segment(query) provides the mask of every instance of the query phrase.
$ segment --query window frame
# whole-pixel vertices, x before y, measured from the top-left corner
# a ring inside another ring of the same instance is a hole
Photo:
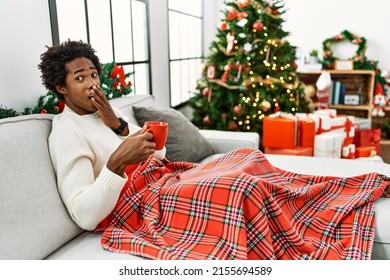
[[[169,104],[172,108],[179,109],[184,107],[188,104],[188,100],[187,100],[176,105],[172,105],[172,70],[171,64],[177,62],[184,61],[199,60],[203,61],[205,53],[204,52],[204,17],[205,19],[204,6],[205,8],[204,0],[201,0],[201,15],[199,16],[194,15],[174,9],[169,8],[169,0],[168,1],[167,7],[168,29],[168,61],[169,71],[168,75],[169,81]],[[180,15],[184,15],[190,17],[197,18],[201,20],[200,44],[200,48],[201,52],[200,56],[192,56],[175,58],[171,58],[171,42],[170,23],[171,25],[170,13],[171,11],[179,14]],[[199,71],[199,79],[201,74]],[[186,76],[189,76],[188,72]]]
[[[134,27],[134,23],[131,16],[132,12],[132,4],[134,1],[143,2],[145,5],[146,27],[146,35],[147,45],[145,46],[146,50],[147,59],[143,60],[134,60],[134,42],[133,32],[131,32],[132,53],[133,61],[116,62],[115,59],[115,45],[113,25],[112,0],[109,0],[110,10],[111,47],[112,49],[113,61],[119,66],[127,67],[131,66],[133,72],[136,66],[137,65],[144,65],[148,68],[147,72],[148,76],[146,79],[148,81],[146,86],[147,90],[147,94],[153,95],[152,88],[152,80],[151,57],[151,49],[150,42],[151,36],[150,32],[149,7],[149,0],[130,0],[130,5],[131,31],[133,31]],[[60,41],[59,26],[58,22],[57,5],[57,0],[48,0],[49,7],[50,19],[52,38],[52,44],[57,45],[61,43]],[[88,13],[88,5],[87,0],[83,0],[84,4],[85,19],[86,29],[87,43],[90,43],[90,33]],[[135,85],[133,85],[133,89],[132,94],[135,95],[137,94],[137,90]],[[135,83],[135,78],[136,72],[133,76],[134,83]]]

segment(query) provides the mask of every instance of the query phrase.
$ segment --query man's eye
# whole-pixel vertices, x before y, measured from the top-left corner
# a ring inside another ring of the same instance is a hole
[[[96,73],[92,73],[92,77],[94,78],[98,77],[98,74]]]
[[[82,81],[85,79],[82,77],[76,77],[75,80],[78,81]]]

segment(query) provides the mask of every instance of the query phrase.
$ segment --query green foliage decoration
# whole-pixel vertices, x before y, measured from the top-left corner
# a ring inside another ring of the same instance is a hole
[[[122,66],[119,66],[114,62],[102,64],[103,72],[100,78],[100,85],[108,100],[131,94],[132,90],[132,83],[128,79],[134,72],[125,73]],[[33,108],[27,107],[23,109],[23,111],[19,112],[13,109],[0,106],[0,119],[22,115],[37,114],[56,114],[61,113],[65,105],[64,101],[60,100],[55,93],[48,91],[47,93],[38,97],[36,104]]]

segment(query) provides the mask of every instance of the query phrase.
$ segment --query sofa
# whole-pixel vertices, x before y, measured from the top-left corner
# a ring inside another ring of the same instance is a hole
[[[143,258],[131,255],[113,253],[100,248],[100,234],[89,232],[78,227],[70,218],[57,190],[56,177],[50,158],[47,139],[50,133],[53,115],[47,114],[34,114],[0,120],[0,224],[0,259],[32,260],[37,259],[64,260],[64,259],[77,260],[87,259],[92,260],[135,260]],[[390,176],[390,165],[385,163],[368,161],[274,155],[266,155],[272,164],[283,169],[301,173],[324,175],[349,176],[374,171]],[[236,148],[244,147],[259,148],[259,134],[252,132],[238,132],[199,130],[200,134],[208,141],[214,149],[214,153],[201,160],[203,162]],[[377,219],[376,233],[372,257],[374,259],[390,259],[390,199],[380,198],[375,204]],[[154,97],[148,95],[135,95],[111,100],[112,104],[123,112],[131,122],[137,123],[133,113],[133,107],[155,107]]]

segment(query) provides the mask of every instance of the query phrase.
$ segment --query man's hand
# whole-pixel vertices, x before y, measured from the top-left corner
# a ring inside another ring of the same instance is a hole
[[[113,153],[110,157],[107,163],[107,168],[118,175],[122,176],[124,171],[125,167],[130,164],[136,164],[143,161],[147,160],[150,155],[155,153],[155,149],[156,145],[152,140],[153,136],[151,133],[146,131],[146,127],[143,127],[141,130],[126,138],[118,147]]]
[[[94,85],[91,90],[91,96],[92,96],[91,100],[94,105],[99,112],[103,121],[106,125],[112,129],[118,128],[121,124],[118,117],[114,113],[110,103],[101,89],[99,85]],[[127,133],[128,135],[128,131],[127,129]]]

